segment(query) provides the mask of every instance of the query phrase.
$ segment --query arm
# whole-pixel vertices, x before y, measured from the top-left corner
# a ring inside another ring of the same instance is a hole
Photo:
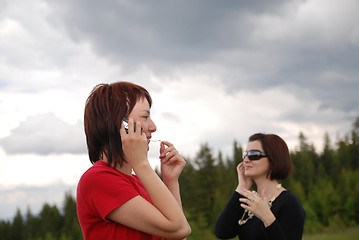
[[[151,198],[152,204],[139,196],[133,198],[110,213],[108,218],[123,225],[154,235],[170,238],[180,239],[188,236],[191,230],[181,208],[175,198],[151,167],[147,159],[147,141],[146,136],[139,131],[133,132],[133,121],[129,120],[129,133],[128,135],[122,126],[120,132],[122,140],[122,145],[127,163],[131,166]],[[142,126],[137,121],[138,129]]]
[[[238,234],[239,228],[238,222],[241,218],[245,210],[240,206],[239,200],[242,196],[238,193],[244,189],[249,189],[253,183],[252,179],[249,178],[244,175],[243,162],[240,162],[237,167],[238,181],[238,185],[228,202],[217,219],[215,225],[215,235],[219,238],[233,238]]]
[[[215,234],[218,238],[225,239],[233,238],[238,234],[239,228],[238,222],[244,212],[244,209],[240,207],[239,201],[237,200],[241,197],[238,192],[234,191],[232,195],[220,214],[217,219],[215,225]]]
[[[244,190],[248,190],[253,184],[253,180],[250,178],[245,176],[244,174],[245,170],[243,169],[244,165],[244,162],[242,162],[238,164],[236,170],[237,170],[238,180],[238,185],[236,189],[237,192],[240,193],[240,191]]]
[[[180,194],[179,177],[182,171],[186,164],[186,162],[183,158],[174,147],[173,144],[166,141],[162,141],[160,149],[161,169],[162,177],[164,183],[175,198],[180,207],[182,208],[182,204]]]
[[[180,193],[179,178],[182,171],[186,164],[186,162],[182,156],[178,152],[172,143],[166,141],[162,141],[161,144],[160,150],[161,168],[161,172],[164,184],[165,184],[176,200],[178,204],[182,210],[182,205]]]
[[[290,192],[286,192],[285,196],[279,204],[278,208],[283,208],[279,211],[272,210],[279,213],[276,216],[276,220],[269,226],[264,230],[269,239],[274,239],[301,240],[303,232],[305,217],[305,213],[299,200]],[[273,207],[278,207],[274,205]]]

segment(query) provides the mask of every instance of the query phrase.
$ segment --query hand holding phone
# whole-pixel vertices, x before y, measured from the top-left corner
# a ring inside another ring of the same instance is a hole
[[[135,131],[136,126],[132,120],[127,119],[123,119],[123,128],[121,125],[120,132],[121,138],[122,148],[126,162],[136,171],[136,168],[142,166],[146,165],[148,162],[147,154],[148,150],[148,140],[145,134],[140,131]],[[137,124],[137,129],[140,129],[141,127],[140,123]]]
[[[123,124],[127,134],[128,134],[128,119],[126,118],[123,119]],[[136,124],[134,121],[134,132],[136,132]],[[141,132],[143,130],[142,126],[141,128]]]

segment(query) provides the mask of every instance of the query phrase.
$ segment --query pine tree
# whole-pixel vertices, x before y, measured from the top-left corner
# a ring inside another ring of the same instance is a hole
[[[206,220],[207,228],[213,225],[217,216],[213,211],[215,203],[215,198],[218,185],[217,182],[217,173],[215,165],[215,160],[212,155],[211,150],[206,143],[201,146],[200,152],[197,154],[196,163],[199,168],[196,178],[196,181],[198,181],[197,198],[197,204],[196,202],[198,212],[201,212]]]
[[[20,240],[24,239],[25,232],[25,228],[24,221],[23,217],[21,213],[21,210],[18,208],[16,212],[16,217],[15,215],[14,220],[11,229],[11,239],[14,240]]]
[[[63,216],[61,216],[60,212],[56,205],[52,206],[51,206],[47,203],[45,203],[40,213],[40,220],[42,231],[42,237],[45,238],[59,238],[61,234],[61,230],[63,225]]]
[[[351,144],[350,148],[351,152],[351,167],[354,169],[358,169],[359,165],[359,117],[357,117],[355,122],[353,124],[353,128],[351,134]]]
[[[62,231],[62,236],[64,236],[69,240],[78,240],[82,238],[81,228],[80,227],[77,216],[76,206],[76,202],[74,198],[72,196],[70,192],[66,192],[65,195],[64,205],[63,207],[64,219]]]
[[[194,180],[196,175],[196,171],[194,167],[189,158],[187,158],[187,163],[181,174],[179,179],[181,194],[182,204],[187,218],[191,220],[197,211],[195,202],[196,196],[197,182]]]
[[[324,142],[324,148],[323,152],[320,157],[320,162],[323,167],[324,167],[325,173],[334,183],[337,183],[338,181],[339,176],[338,172],[340,172],[341,166],[339,162],[337,157],[335,155],[335,151],[332,149],[330,140],[329,135],[328,133],[325,133]]]
[[[318,157],[315,151],[313,146],[308,144],[306,138],[302,132],[299,136],[300,148],[298,152],[298,150],[294,153],[291,154],[291,158],[293,163],[293,175],[294,179],[300,181],[305,188],[304,188],[306,195],[311,191],[313,184],[315,184],[318,174],[316,171],[318,168]]]
[[[9,221],[5,221],[1,220],[0,223],[0,235],[2,240],[11,240],[11,225]]]

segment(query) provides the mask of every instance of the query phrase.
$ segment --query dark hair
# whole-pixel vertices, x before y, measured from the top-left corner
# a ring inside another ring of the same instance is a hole
[[[260,141],[264,151],[269,159],[269,166],[270,164],[269,170],[267,174],[267,178],[269,176],[271,180],[275,179],[280,180],[286,179],[290,174],[292,170],[292,163],[290,157],[289,151],[287,145],[284,140],[280,137],[274,134],[270,134],[256,133],[249,137],[249,142],[256,141],[256,140]]]
[[[94,163],[103,157],[103,153],[107,157],[109,166],[113,164],[115,168],[117,164],[122,165],[125,160],[122,146],[121,137],[119,131],[123,118],[128,117],[135,105],[137,101],[143,98],[147,99],[150,108],[152,104],[152,100],[147,90],[139,85],[127,82],[118,82],[110,84],[100,84],[94,87],[87,100],[85,105],[84,120],[84,126],[89,157],[91,162]]]

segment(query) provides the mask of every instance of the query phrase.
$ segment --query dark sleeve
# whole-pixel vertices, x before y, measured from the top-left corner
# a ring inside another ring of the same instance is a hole
[[[238,192],[234,191],[234,192],[230,198],[226,205],[218,217],[215,224],[215,234],[218,238],[225,239],[232,238],[238,235],[238,228],[239,227],[238,222],[244,212],[244,210],[240,205],[239,198],[242,197]]]
[[[276,215],[276,220],[269,226],[264,230],[269,240],[301,240],[303,232],[305,217],[305,213],[299,200],[292,193],[288,192],[285,199],[283,199],[282,205],[280,210]]]

